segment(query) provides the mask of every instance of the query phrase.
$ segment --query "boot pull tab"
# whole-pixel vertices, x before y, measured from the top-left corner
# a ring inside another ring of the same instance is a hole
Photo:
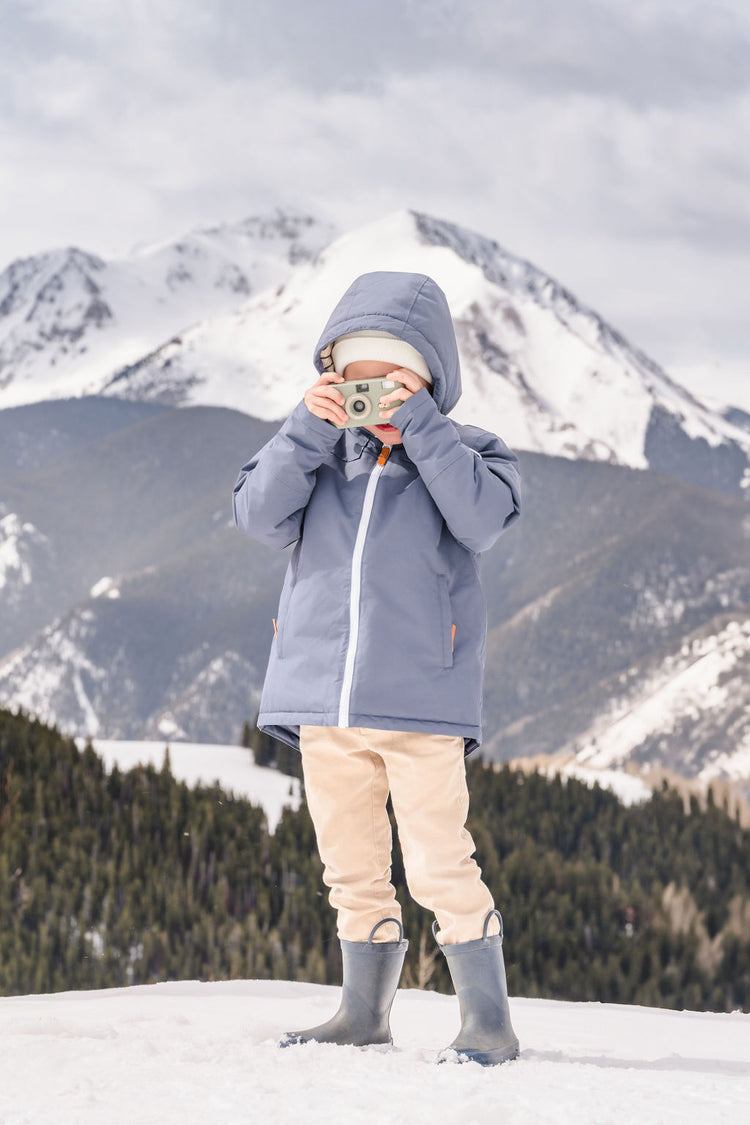
[[[482,936],[483,940],[488,940],[488,936],[487,932],[489,923],[493,915],[497,917],[499,922],[499,937],[502,944],[504,932],[502,916],[500,912],[497,908],[495,908],[489,912],[484,923]]]
[[[504,930],[502,916],[499,909],[495,908],[488,913],[483,926],[482,940],[487,941],[488,937],[487,931],[490,920],[493,916],[497,916],[500,928],[499,933],[500,942],[502,943],[504,934]],[[433,937],[437,944],[442,947],[437,936],[437,919],[434,919],[431,927]]]
[[[381,919],[372,929],[368,938],[368,943],[373,945],[373,936],[380,927],[386,923],[391,922],[397,925],[399,929],[399,943],[403,941],[404,933],[403,925],[401,921],[392,917],[386,917],[388,918]]]

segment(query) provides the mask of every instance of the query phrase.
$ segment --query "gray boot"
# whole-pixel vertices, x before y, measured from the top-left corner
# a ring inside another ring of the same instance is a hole
[[[285,1033],[278,1045],[284,1047],[311,1041],[353,1045],[392,1044],[389,1022],[389,1015],[396,992],[408,944],[403,938],[403,926],[397,919],[385,918],[373,927],[367,942],[352,942],[341,940],[343,967],[343,990],[339,1010],[330,1020],[320,1026],[302,1031]],[[385,922],[392,922],[399,926],[399,942],[373,943],[373,935]]]
[[[503,928],[501,913],[495,909],[488,914],[484,924],[482,938],[462,943],[439,946],[445,956],[459,1002],[461,1018],[461,1028],[457,1037],[439,1058],[440,1063],[448,1060],[447,1051],[458,1051],[462,1061],[471,1060],[486,1066],[495,1065],[516,1058],[519,1053],[519,1043],[511,1023],[502,946]],[[487,937],[488,923],[494,914],[499,918],[500,934]],[[436,923],[432,926],[434,937]]]

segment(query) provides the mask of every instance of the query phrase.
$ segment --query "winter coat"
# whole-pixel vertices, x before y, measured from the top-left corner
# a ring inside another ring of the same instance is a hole
[[[384,449],[381,441],[362,428],[341,430],[311,413],[302,399],[277,433],[241,470],[233,490],[234,520],[239,529],[273,548],[293,547],[281,594],[258,719],[259,728],[298,748],[300,724],[368,727],[463,736],[466,754],[477,748],[482,738],[481,711],[486,632],[486,608],[476,560],[520,514],[518,459],[498,437],[477,427],[457,424],[446,416],[461,396],[461,379],[454,329],[445,295],[433,280],[422,274],[377,272],[360,276],[340,299],[315,348],[314,364],[319,373],[331,368],[330,347],[336,336],[363,329],[385,330],[406,340],[424,355],[433,378],[433,393],[423,387],[400,406],[389,421],[401,431],[403,444]]]

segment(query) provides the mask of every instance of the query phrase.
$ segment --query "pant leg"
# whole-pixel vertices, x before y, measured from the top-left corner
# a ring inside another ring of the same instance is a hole
[[[482,880],[480,868],[472,857],[476,847],[465,825],[469,807],[469,795],[466,779],[463,737],[406,732],[366,731],[370,744],[384,759],[401,844],[408,887],[413,898],[435,914],[439,925],[439,939],[442,944],[465,942],[481,937],[485,919],[494,906],[492,895]],[[499,922],[493,916],[487,930],[491,935],[499,932]]]
[[[338,934],[341,939],[356,942],[367,941],[374,924],[390,916],[401,921],[401,910],[390,881],[392,836],[386,808],[388,783],[382,758],[368,747],[360,729],[302,725],[300,729],[300,744],[306,797],[324,869],[323,880],[330,889],[329,901],[338,914]],[[373,941],[384,942],[398,940],[396,925],[383,925],[374,936]]]

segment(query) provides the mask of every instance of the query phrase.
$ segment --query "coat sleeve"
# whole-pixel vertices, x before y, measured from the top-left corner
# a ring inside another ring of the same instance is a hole
[[[234,522],[238,529],[269,546],[281,549],[296,541],[300,537],[303,514],[316,482],[316,471],[340,439],[342,431],[309,411],[302,400],[276,434],[240,470],[232,495]]]
[[[520,476],[517,456],[495,435],[474,427],[462,428],[476,440],[469,444],[462,440],[454,423],[440,412],[428,391],[424,387],[403,403],[391,418],[391,423],[400,430],[406,452],[414,463],[452,534],[470,551],[477,553],[487,550],[520,514]]]

